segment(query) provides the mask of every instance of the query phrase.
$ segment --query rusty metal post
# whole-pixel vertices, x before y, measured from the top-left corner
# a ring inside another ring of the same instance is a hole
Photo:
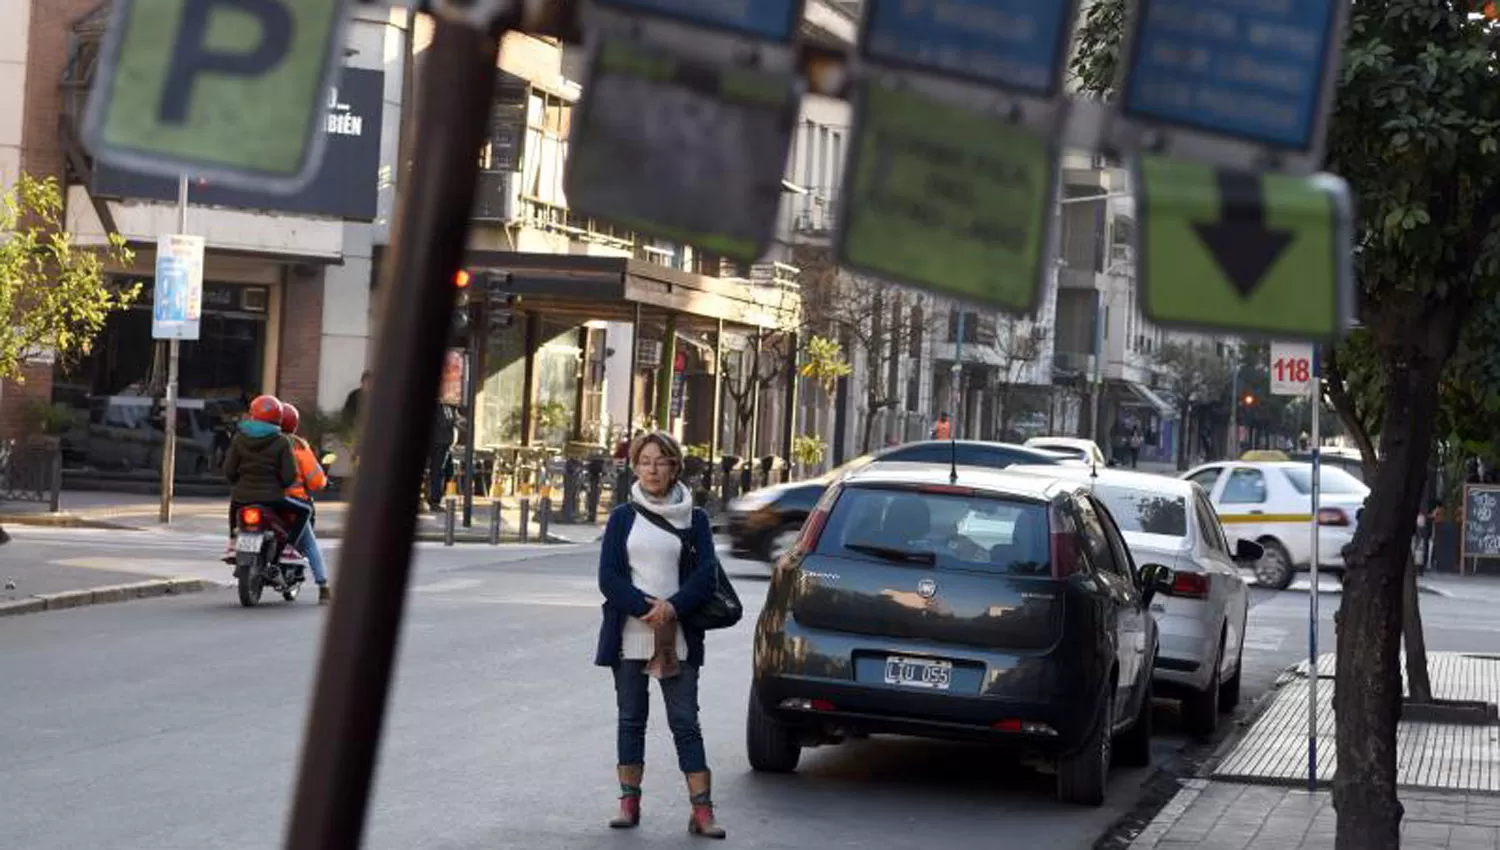
[[[367,430],[341,557],[341,586],[327,622],[285,846],[289,850],[354,850],[360,846],[394,663],[411,563],[422,468],[431,425],[430,416],[388,416],[380,427]],[[370,401],[372,411],[426,410],[436,399],[455,295],[451,277],[462,261],[497,65],[498,27],[488,32],[439,17],[420,78],[412,172],[396,216],[391,258],[382,285],[384,308]]]

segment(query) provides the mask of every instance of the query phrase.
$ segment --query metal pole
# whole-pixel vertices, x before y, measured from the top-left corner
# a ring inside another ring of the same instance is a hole
[[[171,338],[168,343],[168,372],[164,404],[164,437],[161,467],[161,496],[158,520],[165,525],[171,522],[174,496],[177,431],[177,403],[180,357],[180,340]],[[188,179],[185,173],[178,177],[177,229],[178,235],[185,235],[187,227]]]
[[[1314,345],[1312,358],[1311,421],[1311,544],[1308,635],[1309,643],[1308,773],[1308,791],[1315,791],[1317,782],[1317,724],[1319,676],[1318,665],[1319,591],[1320,430],[1321,386],[1319,348]]]
[[[950,436],[956,440],[961,436],[959,424],[962,418],[960,410],[962,402],[961,382],[962,376],[962,357],[965,329],[966,312],[960,304],[956,325],[954,356],[954,362],[951,368],[950,406]]]
[[[1102,399],[1104,388],[1104,341],[1107,330],[1106,326],[1107,320],[1105,313],[1105,296],[1101,290],[1096,297],[1096,324],[1094,344],[1095,356],[1093,405],[1092,422],[1093,439],[1097,445],[1106,441],[1102,423]]]
[[[501,528],[501,515],[503,508],[503,504],[497,499],[492,502],[492,508],[490,517],[489,538],[490,545],[498,545],[500,542]]]
[[[476,404],[478,376],[480,333],[477,327],[471,324],[469,344],[465,359],[464,409],[467,420],[466,434],[464,442],[464,467],[463,510],[462,524],[466,528],[472,527],[475,483],[475,446],[477,417]]]
[[[1227,459],[1232,460],[1236,458],[1239,451],[1237,418],[1239,402],[1239,365],[1237,361],[1232,368],[1232,387],[1229,420],[1229,432],[1227,446]]]
[[[432,416],[394,416],[378,428],[368,428],[341,557],[343,582],[327,623],[285,845],[288,850],[355,850],[360,846],[404,606],[425,453],[412,448],[429,445]],[[399,203],[382,296],[385,300],[369,409],[398,410],[413,406],[425,410],[437,395],[455,295],[451,277],[462,261],[497,65],[498,36],[438,17],[420,86],[413,177]]]

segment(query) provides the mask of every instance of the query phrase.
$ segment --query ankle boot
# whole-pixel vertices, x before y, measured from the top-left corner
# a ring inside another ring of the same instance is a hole
[[[716,822],[711,793],[711,772],[703,772],[685,774],[692,807],[692,812],[688,825],[688,833],[718,840],[727,837],[727,831]]]
[[[619,812],[609,823],[610,827],[616,829],[626,829],[638,826],[641,812],[641,784],[643,776],[643,765],[619,765],[617,771],[620,787]]]

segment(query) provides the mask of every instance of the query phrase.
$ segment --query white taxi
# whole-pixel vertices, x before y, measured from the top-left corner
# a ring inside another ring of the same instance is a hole
[[[1208,493],[1232,545],[1240,538],[1260,543],[1266,552],[1254,568],[1259,585],[1281,590],[1290,585],[1295,572],[1308,570],[1311,560],[1311,465],[1306,463],[1233,461],[1208,464],[1191,470],[1180,477],[1198,484]],[[1342,572],[1344,565],[1342,550],[1353,539],[1359,510],[1371,491],[1365,484],[1336,466],[1324,465],[1320,472],[1319,549],[1319,569]]]

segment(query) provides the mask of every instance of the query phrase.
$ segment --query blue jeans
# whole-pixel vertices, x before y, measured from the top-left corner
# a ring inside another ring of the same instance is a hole
[[[305,555],[316,584],[320,586],[327,584],[327,580],[324,559],[314,533],[313,526],[310,524],[305,527],[301,537],[296,544],[298,549]]]
[[[679,675],[659,681],[666,707],[668,723],[674,739],[681,771],[685,773],[706,772],[708,768],[698,715],[698,684],[699,668],[681,662]],[[649,714],[649,677],[645,672],[646,661],[622,660],[613,668],[618,708],[618,765],[644,765],[647,723]]]

